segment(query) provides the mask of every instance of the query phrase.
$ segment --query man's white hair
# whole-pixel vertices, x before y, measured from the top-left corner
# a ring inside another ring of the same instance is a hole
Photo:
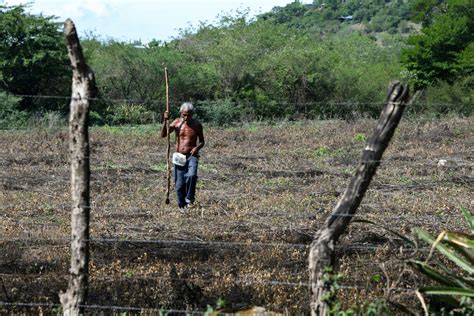
[[[188,102],[185,103],[183,103],[180,108],[180,112],[186,111],[191,112],[195,111],[193,109],[193,104]]]

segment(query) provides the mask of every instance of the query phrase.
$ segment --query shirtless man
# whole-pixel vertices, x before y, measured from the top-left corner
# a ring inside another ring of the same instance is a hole
[[[190,103],[183,103],[180,108],[180,118],[176,119],[171,123],[168,132],[164,123],[161,132],[161,137],[166,137],[169,133],[176,132],[176,151],[187,156],[186,163],[184,166],[174,165],[174,174],[178,205],[181,208],[187,207],[191,208],[195,200],[195,194],[198,175],[197,174],[199,158],[199,150],[203,147],[205,143],[204,139],[203,128],[200,122],[193,118],[193,105]],[[164,116],[165,120],[169,118],[169,113],[165,111]]]

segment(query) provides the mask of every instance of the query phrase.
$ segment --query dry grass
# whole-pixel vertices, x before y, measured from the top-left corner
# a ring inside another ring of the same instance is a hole
[[[175,204],[165,205],[165,141],[158,137],[158,127],[129,129],[99,128],[91,131],[92,200],[91,233],[91,273],[90,304],[129,306],[152,308],[201,310],[223,297],[229,307],[240,308],[257,305],[276,311],[303,314],[308,312],[309,291],[306,286],[287,283],[307,282],[307,248],[314,232],[331,211],[357,165],[364,143],[363,138],[370,135],[375,121],[366,120],[349,123],[342,121],[304,121],[295,123],[253,124],[235,128],[206,127],[207,144],[202,153],[197,207],[185,216],[177,212]],[[0,132],[0,202],[1,206],[0,247],[2,254],[0,265],[1,281],[0,302],[58,303],[58,292],[67,287],[69,219],[69,177],[67,133],[36,130],[25,132]],[[411,235],[414,227],[423,227],[435,233],[443,229],[466,230],[459,208],[472,209],[473,161],[473,137],[472,118],[403,121],[384,156],[384,160],[358,212],[358,217],[374,221],[403,234]],[[337,269],[344,274],[343,284],[350,286],[340,291],[339,297],[347,305],[388,295],[387,287],[394,286],[389,298],[404,303],[416,301],[412,293],[398,290],[414,288],[417,278],[407,271],[397,280],[404,266],[400,261],[414,254],[410,251],[400,251],[402,241],[379,226],[354,222],[338,247]],[[164,243],[157,240],[213,241],[213,243]],[[436,166],[440,158],[448,161],[444,167]]]

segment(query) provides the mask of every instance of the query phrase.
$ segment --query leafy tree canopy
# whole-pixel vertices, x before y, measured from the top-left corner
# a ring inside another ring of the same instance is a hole
[[[59,30],[61,24],[53,22],[54,17],[28,14],[25,10],[26,6],[0,6],[0,89],[18,95],[63,95],[69,87],[70,77],[70,70],[68,64],[67,53],[62,34]],[[40,101],[35,103],[29,98],[22,101],[22,105],[25,109],[34,110],[48,106]],[[48,102],[53,108],[57,106]]]
[[[402,62],[410,74],[416,88],[422,88],[433,84],[438,81],[445,81],[449,83],[473,76],[474,60],[474,50],[473,46],[474,40],[474,2],[470,0],[418,0],[414,8],[419,11],[417,17],[422,19],[423,24],[422,33],[410,37],[409,43],[413,46],[405,50],[401,58]]]

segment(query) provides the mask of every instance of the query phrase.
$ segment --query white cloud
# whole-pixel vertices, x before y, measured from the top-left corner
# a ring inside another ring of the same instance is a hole
[[[2,0],[7,5],[14,5],[32,3],[28,12],[35,14],[42,14],[46,16],[58,16],[58,22],[69,18],[73,20],[80,34],[92,32],[105,38],[112,37],[116,39],[126,41],[139,39],[146,42],[152,39],[168,40],[173,37],[178,36],[180,29],[198,25],[200,21],[214,23],[222,13],[231,13],[235,10],[251,8],[251,15],[268,11],[274,6],[282,6],[294,0]]]
[[[87,1],[87,3],[88,7],[98,14],[100,16],[109,15],[114,6],[113,5],[112,3],[108,3],[104,2],[100,3],[99,1],[95,1],[91,0],[93,1]]]
[[[26,0],[6,0],[3,2],[7,5],[15,5],[32,3],[31,8],[31,12],[36,13],[42,13],[45,15],[56,15],[64,18],[69,17],[80,17],[90,15],[92,15],[98,18],[109,16],[113,13],[114,6],[114,2],[109,0],[79,0],[74,1],[48,0],[40,0],[36,1]]]
[[[112,12],[113,8],[112,3],[108,3],[111,1],[100,0],[102,1],[86,0],[84,1],[77,1],[70,3],[64,5],[65,9],[71,13],[76,12],[81,12],[83,16],[85,14],[91,13],[98,17],[102,17],[109,16]]]

